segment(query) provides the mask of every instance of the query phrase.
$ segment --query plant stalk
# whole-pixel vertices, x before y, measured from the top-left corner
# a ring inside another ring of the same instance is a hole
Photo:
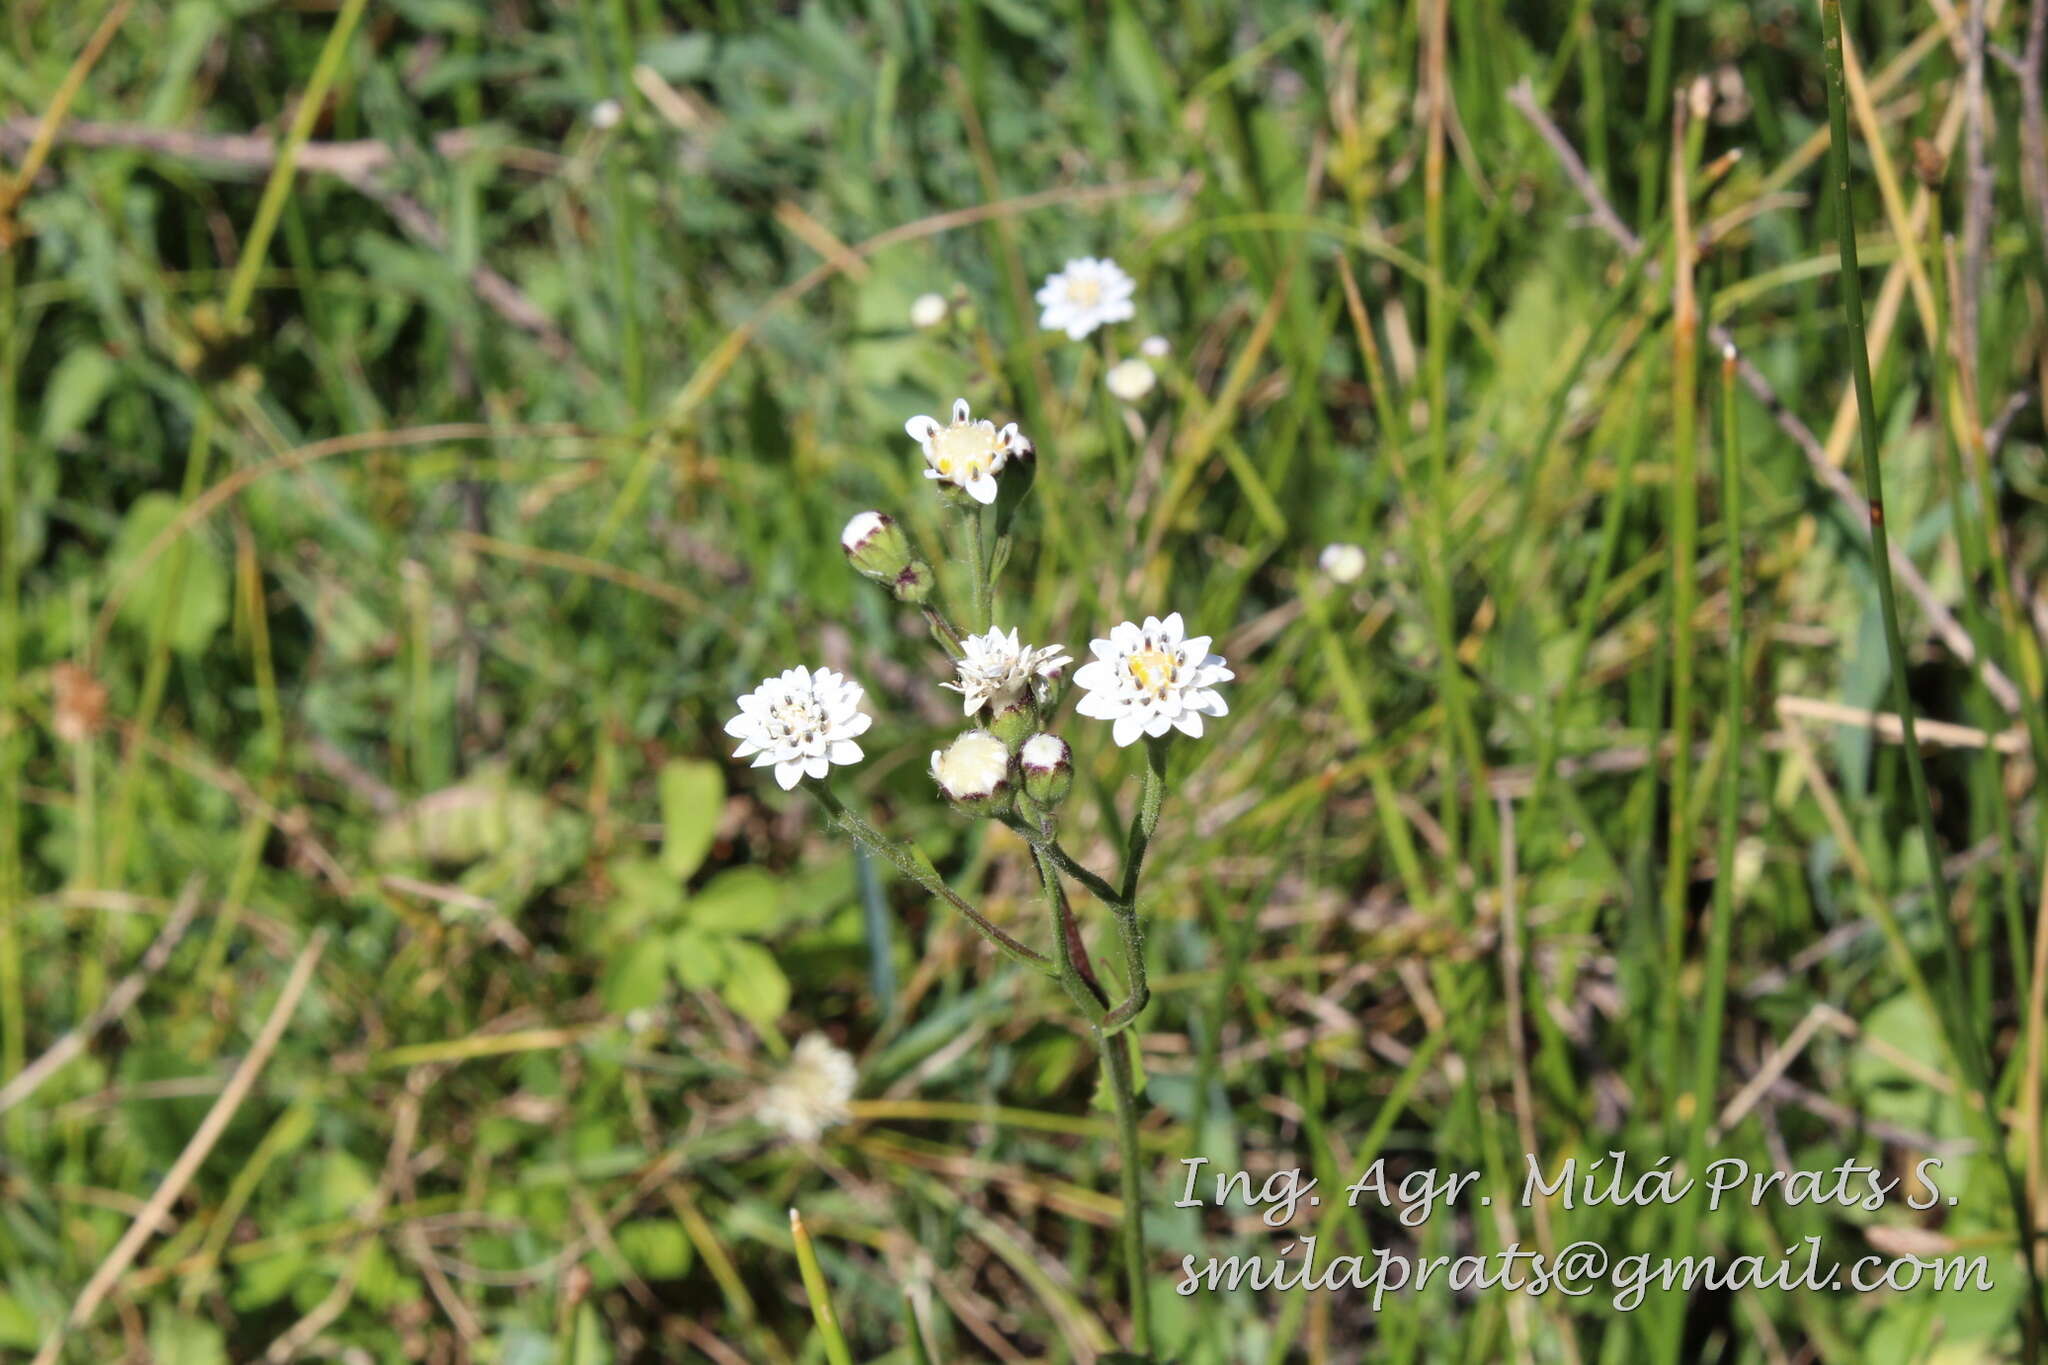
[[[1962,994],[1968,974],[1951,906],[1907,678],[1886,529],[1878,437],[1880,419],[1873,397],[1850,187],[1849,139],[1840,0],[1820,0],[1830,128],[1829,169],[1833,184],[1843,300],[1854,388],[1861,419],[1858,424],[1873,560],[1890,667],[1893,708],[1900,717],[1903,755],[1926,857],[1931,905],[1939,926],[1946,980],[1947,1026],[1973,1095],[1964,1108],[1975,1116],[2011,1198],[2020,1248],[2029,1279],[2028,1307],[2024,1317],[2025,1359],[2038,1361],[2043,1337],[2041,1281],[2034,1254],[2034,1221],[2021,1184],[2006,1157],[1984,1040],[1969,1025],[1970,1015]]]

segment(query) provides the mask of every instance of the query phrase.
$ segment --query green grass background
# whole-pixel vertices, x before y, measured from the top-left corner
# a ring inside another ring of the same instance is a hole
[[[1967,970],[1946,970],[1898,749],[1878,727],[1785,713],[1782,698],[1885,710],[1888,672],[1866,533],[1752,393],[1724,412],[1715,347],[1674,372],[1672,95],[1707,77],[1705,115],[1680,140],[1701,299],[1797,420],[1828,441],[1849,380],[1826,188],[1820,26],[1804,5],[1461,0],[1449,9],[1443,138],[1430,137],[1429,3],[548,3],[136,3],[80,84],[0,266],[0,1073],[11,1076],[108,999],[191,888],[198,912],[133,1004],[0,1121],[0,1356],[27,1359],[85,1291],[227,1085],[310,941],[322,954],[274,1049],[207,1156],[65,1345],[65,1360],[821,1361],[784,1214],[802,1207],[858,1359],[909,1361],[905,1299],[926,1315],[938,1359],[1091,1360],[1124,1332],[1113,1160],[1088,1044],[1056,989],[1003,964],[959,921],[825,839],[815,809],[726,760],[730,700],[771,670],[824,662],[866,682],[877,721],[848,789],[1022,937],[1043,939],[1024,845],[942,811],[922,768],[958,722],[921,626],[845,570],[835,535],[854,510],[887,507],[936,552],[943,523],[901,422],[960,396],[1035,438],[1041,462],[998,618],[1074,648],[1123,618],[1178,609],[1232,661],[1231,716],[1178,754],[1146,896],[1155,1002],[1141,1022],[1161,1357],[1185,1361],[1972,1361],[2016,1358],[2026,1286],[2011,1213],[1926,1001],[1957,989],[1995,1061],[2005,1156],[2024,1177],[2039,1128],[2032,961],[2042,859],[2033,739],[1906,599],[1912,689],[1924,716],[2009,736],[1928,754]],[[2042,558],[2043,223],[2026,196],[2020,79],[1986,61],[1989,197],[1972,394],[1937,340],[1959,302],[1930,238],[1964,224],[1957,133],[1937,224],[1900,236],[1917,139],[1938,139],[1965,83],[1939,7],[1864,0],[1847,17],[1882,135],[1855,147],[1857,221],[1872,295],[1899,278],[1875,382],[1892,534],[2031,709],[2041,702],[2030,592]],[[1842,1260],[1910,1244],[1989,1255],[1996,1293],[1653,1295],[1639,1311],[1553,1296],[1174,1295],[1179,1259],[1281,1246],[1253,1217],[1172,1209],[1182,1155],[1261,1172],[1298,1165],[1340,1188],[1366,1163],[1481,1171],[1500,1209],[1427,1221],[1324,1208],[1325,1251],[1488,1252],[1511,1240],[1760,1255],[1816,1235]],[[1794,1169],[1947,1155],[1956,1207],[1512,1210],[1523,1157],[1680,1154],[1791,1039],[1782,1073],[1706,1151]],[[100,6],[13,0],[0,20],[0,150],[14,169],[104,14]],[[763,1078],[813,1029],[859,1055],[857,1121],[800,1148],[750,1117]],[[1074,254],[1111,254],[1138,278],[1138,319],[1081,345],[1037,331],[1029,290]],[[1083,779],[1064,825],[1070,846],[1109,867],[1139,761],[1070,719]],[[1632,271],[1508,92],[1524,77],[1658,265]],[[1748,646],[1731,659],[1722,440],[1741,446]],[[1126,413],[1100,375],[1152,332],[1172,342],[1158,391]],[[1329,540],[1368,550],[1364,581],[1332,586],[1313,567]],[[1973,478],[1965,435],[2028,395]],[[944,328],[913,330],[908,305],[931,289],[964,305]],[[1736,779],[1735,867],[1722,866],[1715,790]],[[2023,48],[2027,6],[1992,4],[1994,43]],[[1739,668],[1746,739],[1730,750],[1720,697]],[[265,181],[298,116],[302,174]],[[1725,972],[1707,912],[1728,883]]]

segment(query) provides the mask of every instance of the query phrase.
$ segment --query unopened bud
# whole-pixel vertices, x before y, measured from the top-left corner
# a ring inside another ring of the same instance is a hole
[[[853,567],[866,576],[878,581],[891,583],[911,564],[913,557],[908,541],[894,519],[882,512],[870,510],[858,513],[846,523],[841,536],[842,548]]]
[[[1032,696],[1041,714],[1050,714],[1064,694],[1067,678],[1067,668],[1064,663],[1057,666],[1043,667],[1031,679]]]
[[[1038,729],[1038,710],[1032,699],[1020,690],[1016,695],[991,702],[992,716],[988,723],[988,730],[1013,751]]]
[[[1008,746],[986,730],[975,730],[962,733],[946,749],[932,752],[931,773],[945,798],[964,814],[981,817],[1000,815],[1010,807],[1012,795],[1009,779],[1010,754]]]
[[[890,585],[892,591],[898,600],[914,604],[922,604],[927,600],[935,584],[935,576],[929,565],[921,560],[914,559],[896,577]]]
[[[1024,792],[1035,802],[1048,809],[1057,807],[1071,791],[1073,780],[1070,750],[1064,741],[1051,733],[1038,733],[1026,740],[1018,753]]]

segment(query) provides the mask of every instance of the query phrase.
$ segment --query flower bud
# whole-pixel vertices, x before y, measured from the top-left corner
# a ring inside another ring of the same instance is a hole
[[[1009,777],[1010,749],[994,735],[984,730],[971,730],[960,735],[944,750],[932,752],[931,772],[943,795],[963,814],[986,817],[1002,814],[1010,807],[1012,795]]]
[[[927,600],[935,584],[935,576],[929,565],[920,559],[913,559],[889,586],[898,600],[913,604],[921,604]]]
[[[853,567],[862,574],[878,581],[892,583],[912,564],[914,558],[907,539],[894,520],[884,513],[870,510],[858,513],[846,523],[841,538],[842,548]]]
[[[1007,748],[1014,750],[1039,728],[1037,709],[1030,697],[1020,688],[1014,694],[994,699],[989,703],[992,714],[986,728],[1005,744]]]
[[[1026,740],[1018,753],[1024,791],[1033,801],[1048,809],[1057,807],[1069,795],[1073,782],[1070,751],[1065,741],[1050,733],[1038,733]]]
[[[1031,679],[1032,696],[1041,714],[1050,714],[1064,694],[1068,676],[1067,661],[1063,660],[1055,666],[1042,667]]]
[[[1135,404],[1149,394],[1156,385],[1156,373],[1142,358],[1128,358],[1114,365],[1105,373],[1105,384],[1113,396],[1126,403]]]

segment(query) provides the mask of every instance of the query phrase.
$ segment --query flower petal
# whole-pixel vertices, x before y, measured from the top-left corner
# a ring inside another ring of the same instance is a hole
[[[1118,747],[1127,747],[1138,739],[1143,732],[1144,726],[1143,718],[1135,714],[1124,714],[1116,717],[1113,726],[1113,739]]]
[[[775,764],[775,778],[779,786],[784,790],[791,790],[803,777],[805,764],[800,759]]]
[[[1183,713],[1172,722],[1181,732],[1192,738],[1200,738],[1203,733],[1203,724],[1201,712],[1190,710]]]
[[[971,412],[968,402],[964,398],[957,398],[952,409],[952,416],[953,424],[958,425],[965,424],[970,420]]]

